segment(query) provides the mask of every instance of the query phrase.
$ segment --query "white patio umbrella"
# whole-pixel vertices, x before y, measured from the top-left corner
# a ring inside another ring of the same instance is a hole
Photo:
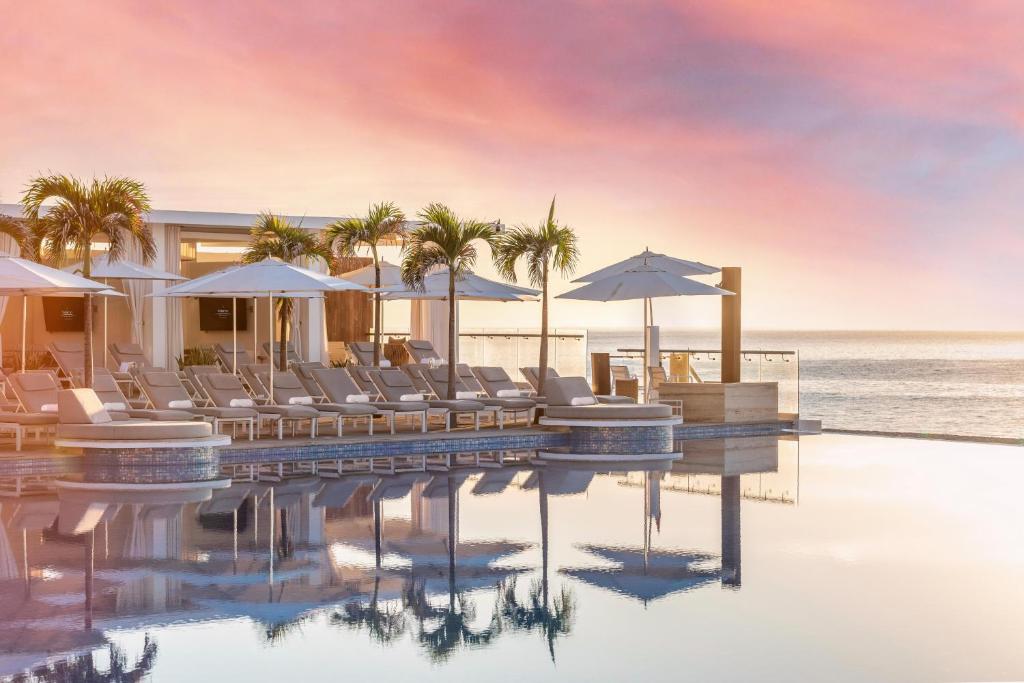
[[[110,261],[108,254],[102,254],[93,258],[90,265],[91,276],[100,279],[106,283],[111,279],[145,281],[180,281],[188,279],[180,275],[160,270],[131,261],[124,260]],[[109,353],[108,346],[108,313],[107,298],[103,300],[103,348],[104,366],[106,367]],[[133,319],[133,325],[137,324],[140,312],[136,310],[133,299],[128,299]],[[64,269],[65,271],[78,274],[82,272],[83,264],[78,263]]]
[[[537,290],[491,280],[469,272],[456,282],[456,300],[516,302],[533,300],[541,293]],[[449,277],[447,268],[425,277],[423,290],[411,289],[402,284],[381,289],[383,300],[401,299],[414,300],[449,300]],[[456,346],[456,359],[459,351]]]
[[[456,298],[461,300],[502,301],[526,301],[541,294],[538,290],[487,279],[470,272],[456,281]],[[402,283],[389,287],[383,287],[379,290],[385,299],[434,300],[448,300],[449,294],[448,270],[445,269],[426,277],[422,289],[410,289]]]
[[[58,295],[96,293],[112,289],[108,285],[14,256],[0,256],[0,295],[19,295],[23,297],[22,321],[21,367],[24,371],[26,367],[26,343],[27,295]]]
[[[650,251],[646,249],[641,253],[572,280],[572,282],[593,282],[646,265],[675,275],[682,276],[708,275],[720,272],[720,268],[698,262],[681,259]]]
[[[158,296],[202,296],[249,297],[257,294],[268,297],[272,312],[274,296],[286,298],[313,298],[326,292],[345,291],[369,291],[364,286],[342,279],[297,266],[275,258],[270,258],[256,263],[230,267],[204,277],[182,283],[160,292]],[[269,375],[270,385],[268,389],[272,398],[273,394],[274,362],[271,358]],[[272,349],[274,342],[274,320],[272,314],[269,318],[269,338]]]
[[[730,296],[733,292],[692,280],[646,264],[638,266],[606,277],[557,296],[556,298],[595,301],[609,301],[644,300],[645,326],[647,317],[647,301],[656,297],[705,295]],[[648,357],[649,352],[645,328],[644,350],[644,373],[649,364]],[[648,393],[647,383],[645,380],[645,398]]]

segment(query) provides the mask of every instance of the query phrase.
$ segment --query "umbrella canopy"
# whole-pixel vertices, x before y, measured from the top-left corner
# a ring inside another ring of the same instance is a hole
[[[21,258],[12,256],[1,256],[0,261],[0,295],[19,295],[76,294],[95,293],[111,289],[109,285],[101,283]],[[23,298],[22,313],[21,368],[26,369],[27,351],[26,347],[27,313],[27,298]]]
[[[720,268],[697,262],[672,257],[645,249],[646,251],[583,276],[577,278],[572,282],[592,282],[633,269],[644,265],[648,265],[672,274],[682,276],[705,275],[720,272]]]
[[[160,296],[201,296],[248,297],[264,295],[270,298],[272,306],[274,296],[285,298],[309,298],[310,294],[317,296],[325,292],[334,292],[350,290],[366,292],[367,288],[359,284],[291,264],[275,257],[254,263],[229,267],[206,276],[179,284],[161,292]],[[274,319],[269,316],[269,337],[272,348],[274,343]],[[270,361],[270,396],[273,396],[274,363]]]
[[[179,281],[187,279],[179,274],[163,271],[131,261],[121,260],[110,262],[107,253],[93,257],[90,269],[92,277],[110,279],[141,280],[170,280]],[[78,273],[82,271],[83,263],[78,263],[63,269],[67,272]]]
[[[364,286],[342,279],[291,264],[276,258],[271,258],[255,263],[230,267],[200,278],[179,284],[162,292],[164,296],[179,294],[191,295],[250,296],[256,292],[265,295],[289,297],[295,292],[325,292],[350,290],[367,291]]]
[[[509,284],[487,279],[468,271],[456,283],[456,297],[461,300],[520,301],[528,300],[540,294],[539,290]],[[425,278],[422,290],[407,288],[404,283],[390,287],[383,287],[379,290],[385,299],[447,300],[449,296],[448,270],[444,269]]]
[[[372,263],[368,265],[349,272],[343,273],[340,277],[346,280],[368,287],[375,287],[375,270]],[[393,287],[402,285],[401,270],[400,266],[382,260],[380,264],[381,274],[381,287]]]
[[[559,572],[584,582],[646,603],[682,591],[687,591],[719,579],[719,571],[706,567],[717,558],[708,554],[678,550],[666,550],[650,551],[640,548],[626,548],[592,545],[582,545],[577,548],[618,566],[611,568],[563,568]]]
[[[671,296],[714,295],[725,296],[734,294],[732,292],[686,278],[647,264],[639,266],[613,274],[557,296],[556,298],[597,301],[614,301],[635,300]]]
[[[0,295],[93,293],[110,289],[109,285],[98,282],[70,273],[14,256],[0,256]]]
[[[733,295],[733,292],[692,280],[645,262],[637,266],[609,275],[557,296],[556,298],[597,301],[644,300],[644,368],[651,367],[652,361],[647,345],[648,309],[653,319],[653,307],[648,303],[651,298],[674,296],[714,295],[723,296]],[[649,395],[649,383],[645,378],[644,387],[645,400]]]

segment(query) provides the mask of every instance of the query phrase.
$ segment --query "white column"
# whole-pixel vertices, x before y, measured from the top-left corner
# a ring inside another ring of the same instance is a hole
[[[166,299],[154,296],[149,298],[149,315],[145,318],[149,324],[145,326],[143,346],[151,362],[157,366],[163,366],[170,370],[176,369],[173,358],[169,365],[164,365],[167,361],[167,339],[168,335],[167,322]],[[178,245],[167,245],[165,224],[149,224],[156,247],[157,252],[154,261],[155,267],[163,269],[168,249],[179,249]],[[166,283],[159,281],[153,281],[153,293],[161,291],[166,288]]]

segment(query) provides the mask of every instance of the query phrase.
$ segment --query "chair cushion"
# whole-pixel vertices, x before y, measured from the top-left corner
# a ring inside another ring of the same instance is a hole
[[[184,411],[168,409],[167,410],[139,409],[130,409],[124,412],[128,416],[132,418],[139,418],[164,422],[171,421],[192,421],[200,419],[203,416]]]
[[[59,353],[83,353],[83,346],[81,342],[77,342],[62,340],[55,340],[51,342],[51,348]]]
[[[231,374],[225,373],[209,373],[204,376],[205,382],[214,389],[219,390],[229,390],[243,388],[237,377]]]
[[[381,381],[388,387],[412,387],[414,386],[411,379],[403,372],[399,370],[391,370],[387,371],[381,371],[380,374]]]
[[[63,424],[58,427],[58,436],[63,438],[107,440],[169,440],[202,438],[212,435],[212,427],[204,422],[159,422],[151,421],[129,422],[119,421],[102,424]]]
[[[180,381],[176,373],[170,372],[144,372],[142,376],[146,383],[154,387],[180,387]]]
[[[510,379],[505,371],[499,367],[478,367],[477,371],[482,379],[487,382],[508,382]]]
[[[566,419],[601,420],[659,419],[672,417],[672,411],[670,406],[658,404],[632,404],[628,405],[557,406],[549,405],[545,412],[546,417]]]
[[[477,400],[487,406],[497,406],[505,409],[514,410],[527,410],[536,406],[536,401],[528,398],[481,398]]]
[[[587,381],[582,377],[550,377],[546,380],[545,389],[549,406],[570,406],[573,398],[589,398],[594,399],[594,395]]]
[[[240,419],[254,417],[258,414],[253,408],[212,407],[195,407],[188,410],[189,413],[222,419]]]
[[[55,383],[51,374],[44,372],[28,372],[14,374],[10,378],[17,383],[20,388],[26,391],[37,391],[58,388]]]
[[[606,404],[636,404],[635,400],[627,396],[609,395],[602,395],[596,397],[599,403]]]
[[[371,404],[379,410],[401,412],[416,412],[428,410],[429,406],[426,402],[409,401],[405,402],[375,402]]]

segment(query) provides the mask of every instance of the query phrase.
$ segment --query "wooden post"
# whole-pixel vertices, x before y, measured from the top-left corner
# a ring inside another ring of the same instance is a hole
[[[609,395],[612,393],[610,364],[610,353],[595,353],[591,353],[592,388],[595,394],[600,395]]]
[[[741,382],[741,338],[742,334],[741,313],[741,268],[735,267],[724,267],[722,271],[722,279],[721,288],[734,292],[735,296],[722,296],[721,335],[721,383],[727,383]]]

